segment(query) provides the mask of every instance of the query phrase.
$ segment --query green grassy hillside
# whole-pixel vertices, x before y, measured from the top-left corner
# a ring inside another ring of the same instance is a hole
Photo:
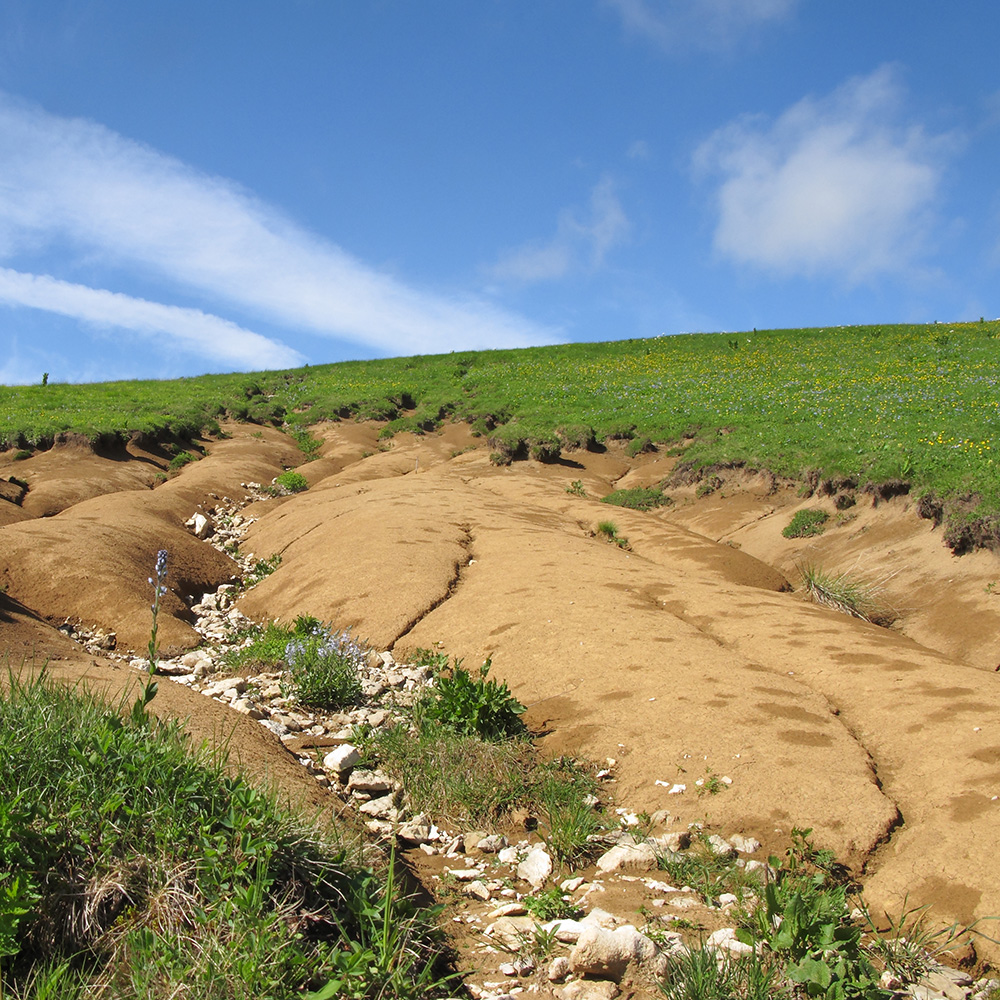
[[[288,425],[294,430],[326,418],[378,418],[392,421],[387,431],[429,429],[445,418],[467,420],[489,437],[499,459],[530,453],[542,458],[556,457],[561,446],[615,437],[648,438],[668,446],[689,437],[685,458],[698,466],[736,462],[790,476],[850,476],[862,484],[903,480],[917,493],[941,500],[959,547],[1000,541],[1000,485],[992,443],[1000,424],[1000,321],[945,325],[905,325],[684,335],[641,340],[351,362],[286,371],[140,382],[0,388],[0,444],[9,447],[46,447],[60,432],[77,432],[104,442],[131,432],[197,434],[222,416]],[[924,512],[941,517],[941,504],[925,501]]]

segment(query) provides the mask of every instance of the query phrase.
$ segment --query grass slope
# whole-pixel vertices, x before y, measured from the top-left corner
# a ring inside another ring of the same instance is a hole
[[[191,435],[210,428],[220,416],[287,425],[294,431],[322,419],[352,416],[392,421],[386,431],[430,429],[445,418],[467,420],[488,437],[500,461],[528,454],[544,459],[558,456],[560,446],[584,445],[612,437],[671,442],[692,439],[684,457],[699,466],[735,462],[789,476],[850,476],[862,483],[899,479],[950,504],[943,514],[954,525],[980,524],[972,543],[1000,540],[1000,481],[991,444],[1000,426],[1000,321],[945,325],[899,325],[671,336],[652,339],[338,363],[282,372],[205,376],[180,380],[0,388],[0,447],[46,447],[59,433],[76,432],[104,443],[131,433]]]

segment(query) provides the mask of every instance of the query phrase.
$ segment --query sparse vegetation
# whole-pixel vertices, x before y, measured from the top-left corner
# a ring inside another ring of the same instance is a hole
[[[782,531],[782,535],[787,538],[796,538],[817,536],[822,534],[830,515],[824,510],[817,508],[808,508],[796,512],[791,521]]]
[[[168,466],[171,471],[178,471],[186,465],[196,461],[201,457],[197,456],[189,451],[184,450],[179,452],[170,459]]]
[[[566,488],[566,492],[570,494],[582,497],[586,497],[586,491],[581,480],[577,479],[572,482],[569,487]]]
[[[616,490],[601,499],[601,502],[636,510],[649,511],[662,506],[669,506],[673,504],[673,500],[658,487],[640,488],[622,489]]]
[[[608,541],[623,549],[631,548],[627,539],[619,535],[617,525],[613,522],[609,520],[598,522],[597,529],[597,533]]]
[[[884,627],[891,627],[899,618],[899,613],[882,599],[883,584],[869,583],[849,572],[836,574],[827,572],[815,564],[805,564],[799,567],[805,590],[815,602],[856,618]]]

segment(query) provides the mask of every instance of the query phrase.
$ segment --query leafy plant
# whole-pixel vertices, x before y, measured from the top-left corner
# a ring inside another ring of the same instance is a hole
[[[573,480],[570,486],[566,488],[566,492],[572,495],[583,497],[587,496],[586,491],[581,480]]]
[[[275,495],[279,496],[297,493],[307,490],[309,484],[305,477],[300,473],[290,470],[282,473],[275,478],[272,489]]]
[[[579,919],[584,912],[565,898],[561,890],[553,886],[523,898],[523,903],[528,912],[538,920],[543,923],[559,919]]]
[[[189,451],[181,451],[172,457],[169,463],[169,469],[173,471],[177,471],[186,465],[196,461],[201,457],[193,454]]]
[[[616,490],[601,499],[601,502],[641,511],[648,511],[663,506],[669,506],[673,504],[673,500],[657,487],[648,487]]]
[[[796,512],[791,521],[782,531],[782,535],[787,538],[795,538],[817,536],[822,534],[825,529],[825,525],[829,518],[828,512],[818,508],[808,508]]]
[[[274,553],[269,557],[257,559],[250,571],[245,574],[242,581],[245,589],[249,589],[273,573],[283,561],[280,553]]]
[[[656,451],[656,447],[648,436],[642,436],[631,439],[626,447],[626,454],[630,457],[635,457],[642,454]]]
[[[15,461],[21,461],[29,459],[33,456],[33,451],[22,449],[15,452],[13,459]]]
[[[450,671],[442,670],[436,675],[434,687],[419,703],[418,716],[420,727],[425,730],[428,725],[443,725],[462,735],[474,735],[489,741],[497,741],[523,737],[527,732],[521,717],[526,709],[511,693],[506,684],[487,677],[492,663],[489,658],[480,666],[478,679],[462,667],[462,660],[457,657]]]
[[[899,613],[881,599],[882,585],[869,583],[847,572],[839,574],[828,573],[813,564],[805,564],[799,567],[805,590],[815,602],[843,613],[886,628],[891,627],[899,618]]]

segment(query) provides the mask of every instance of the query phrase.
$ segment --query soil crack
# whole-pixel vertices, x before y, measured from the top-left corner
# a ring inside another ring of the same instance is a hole
[[[464,553],[464,557],[455,562],[452,575],[448,582],[444,593],[411,619],[407,623],[392,642],[388,644],[387,649],[393,651],[398,643],[405,639],[423,620],[454,596],[460,586],[463,572],[473,560],[472,548],[474,541],[470,525],[464,524],[459,526],[462,534],[458,541]]]

